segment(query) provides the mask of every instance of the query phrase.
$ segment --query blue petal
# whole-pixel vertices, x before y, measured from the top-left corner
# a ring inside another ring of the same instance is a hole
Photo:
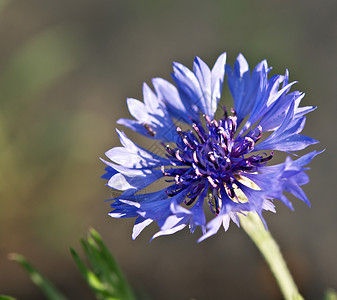
[[[150,193],[137,194],[134,190],[132,192],[128,191],[123,192],[123,194],[115,198],[111,199],[111,201],[115,201],[111,204],[111,207],[115,208],[120,207],[121,203],[124,208],[127,203],[128,206],[132,206],[132,208],[137,207],[138,210],[141,206],[141,203],[150,203],[155,202],[162,199],[168,199],[168,196],[165,191],[166,189]]]
[[[143,230],[143,229],[149,225],[154,221],[150,219],[146,219],[144,218],[139,216],[136,220],[135,225],[134,224],[132,235],[132,239],[135,240],[138,236]]]
[[[200,226],[203,233],[205,233],[206,229],[206,219],[203,207],[204,200],[207,194],[208,190],[208,185],[207,183],[203,191],[200,195],[197,202],[194,205],[190,210],[191,214],[190,225],[190,229],[192,233],[193,233],[197,226]]]
[[[198,80],[193,72],[183,65],[179,63],[175,62],[173,65],[173,70],[172,77],[176,84],[179,92],[180,97],[188,111],[192,111],[194,115],[197,115],[200,110],[204,113],[206,113],[205,111],[204,96],[201,90]]]
[[[208,185],[207,182],[204,188],[197,201],[192,208],[188,210],[180,206],[175,202],[171,204],[171,212],[178,217],[184,217],[184,222],[189,223],[190,229],[192,233],[195,231],[196,227],[200,226],[203,233],[205,233],[206,225],[206,220],[203,208],[204,198],[206,197],[208,190]]]
[[[199,106],[202,112],[210,116],[211,115],[211,111],[210,107],[212,91],[211,90],[211,72],[209,68],[206,63],[202,61],[199,57],[196,57],[193,64],[193,70],[196,78],[197,78],[202,95],[200,99],[200,104]]]
[[[296,182],[292,182],[291,181],[293,180],[289,180],[288,184],[284,186],[284,190],[292,194],[299,199],[303,201],[310,207],[311,205],[309,200],[303,190],[298,186]],[[291,185],[290,182],[292,183]]]
[[[203,114],[207,114],[212,119],[217,108],[217,104],[221,96],[223,80],[225,72],[226,53],[223,53],[217,60],[211,72],[206,63],[202,61],[199,57],[195,58],[193,66],[193,72],[183,65],[179,63],[173,63],[173,72],[172,76],[178,88],[180,98],[184,106],[188,111],[190,115],[192,114],[192,118],[196,119],[195,117],[200,110]]]
[[[129,128],[130,129],[141,134],[150,138],[152,138],[151,134],[150,136],[148,129],[147,131],[143,124],[136,120],[122,118],[117,121],[117,124],[122,125]]]
[[[156,201],[143,201],[141,202],[141,206],[138,211],[141,216],[145,218],[149,218],[157,221],[158,225],[161,226],[163,225],[165,221],[168,216],[172,215],[170,208],[172,202],[175,201],[179,204],[182,202],[185,197],[187,193],[187,191],[185,190],[174,196],[170,198],[168,198],[167,194],[163,195],[161,199],[158,198]]]
[[[172,117],[176,119],[184,122],[189,124],[192,123],[191,119],[188,117],[190,116],[195,119],[198,119],[198,114],[193,114],[194,112],[189,109],[190,105],[186,108],[180,96],[176,87],[167,81],[161,78],[154,78],[152,81],[155,90],[158,96],[166,105],[169,112]]]
[[[144,103],[136,99],[130,98],[128,98],[127,101],[128,108],[131,115],[140,122],[143,123],[150,123],[150,124],[155,121],[151,119],[153,118],[149,118],[149,113]]]
[[[325,150],[320,151],[316,151],[316,150],[306,154],[294,161],[291,161],[291,165],[292,165],[297,168],[301,168],[305,165],[309,164],[314,157],[324,152]]]
[[[291,93],[282,97],[273,103],[267,112],[264,114],[259,122],[259,124],[263,129],[263,131],[269,131],[274,130],[278,127],[280,126],[284,119],[291,103],[297,100],[299,100],[303,98],[304,94],[296,91],[296,92]],[[298,113],[297,117],[301,116]]]
[[[226,65],[227,79],[229,88],[234,100],[234,107],[236,111],[238,119],[238,125],[252,112],[253,108],[256,104],[258,94],[264,86],[267,79],[267,75],[269,71],[266,60],[259,63],[254,69],[251,76],[248,64],[242,54],[239,54],[235,63],[233,69],[228,65]]]
[[[118,172],[110,178],[107,184],[111,188],[124,191],[130,189],[140,190],[149,185],[163,176],[162,171],[155,169],[137,169],[129,168],[106,161],[102,159],[102,161],[116,171]]]
[[[304,149],[308,146],[314,144],[319,143],[318,141],[310,137],[302,135],[297,134],[293,134],[293,135],[286,136],[280,137],[281,136],[276,136],[267,140],[264,141],[257,145],[254,150],[256,151],[265,150],[277,150],[286,152],[297,151]]]
[[[163,235],[167,235],[175,233],[185,228],[188,223],[188,221],[189,217],[185,215],[180,215],[174,214],[169,216],[162,221],[164,221],[160,228],[160,230],[155,234],[153,236],[151,240],[155,238]],[[174,205],[172,201],[170,206]]]
[[[217,109],[218,103],[221,97],[225,72],[226,61],[226,57],[227,57],[226,53],[222,53],[218,58],[212,69],[211,74],[211,89],[212,93],[211,102],[209,105],[210,114],[209,115],[212,119]]]
[[[111,167],[107,166],[105,169],[106,173],[101,176],[102,179],[110,179],[113,175],[117,173],[118,172]]]
[[[243,55],[239,54],[236,61],[234,65],[234,69],[232,69],[230,65],[226,65],[227,79],[229,88],[231,93],[234,100],[234,107],[237,113],[238,119],[238,124],[240,124],[244,118],[248,115],[254,104],[254,102],[247,98],[247,92],[249,88],[250,82],[250,73],[248,64]]]
[[[161,170],[153,170],[143,169],[137,171],[141,171],[136,173],[134,171],[132,174],[128,175],[120,173],[113,175],[110,179],[107,184],[111,188],[124,191],[124,190],[131,189],[140,190],[151,184],[163,176]]]
[[[302,107],[298,107],[299,103],[301,99],[297,99],[295,102],[295,115],[293,116],[298,117],[300,117],[310,112],[314,111],[317,107],[309,106]]]
[[[218,102],[221,97],[223,83],[225,72],[226,56],[226,52],[220,55],[211,71],[205,62],[204,62],[197,56],[194,61],[193,68],[196,78],[198,79],[203,96],[201,103],[201,108],[202,112],[208,115],[211,119],[213,118],[217,108]]]
[[[110,216],[115,218],[134,217],[138,217],[135,224],[133,235],[134,238],[147,226],[154,220],[158,219],[160,216],[156,216],[153,218],[144,217],[142,210],[147,202],[148,207],[157,206],[158,201],[164,200],[165,205],[169,202],[168,197],[164,190],[159,191],[151,193],[144,194],[140,194],[130,193],[130,190],[127,190],[120,196],[111,200],[114,202],[111,205],[113,211],[109,213]]]
[[[198,243],[201,242],[207,238],[217,233],[220,228],[221,224],[223,224],[226,226],[225,224],[229,224],[230,219],[229,215],[223,214],[225,215],[219,215],[212,219],[207,225],[207,231],[198,239]]]
[[[166,116],[165,113],[167,112],[166,111],[161,102],[158,98],[157,96],[150,88],[146,83],[143,83],[143,93],[144,103],[146,108],[149,113],[149,115],[156,116],[163,118],[167,117]]]
[[[318,141],[306,136],[297,134],[303,129],[305,119],[304,117],[294,120],[294,103],[293,101],[283,121],[279,127],[266,139],[254,147],[254,151],[267,150],[276,150],[288,152],[301,150],[312,144],[318,143]]]
[[[269,70],[265,70],[261,77],[259,89],[255,101],[254,106],[250,115],[241,132],[243,132],[250,128],[253,124],[259,120],[268,110],[270,105],[278,99],[285,91],[288,87],[284,87],[282,90],[278,91],[278,89],[284,78],[283,76],[279,75],[275,75],[268,80],[267,75]]]
[[[239,222],[238,218],[237,213],[241,213],[244,211],[248,211],[249,207],[247,203],[238,203],[234,202],[228,197],[226,192],[221,192],[222,200],[222,206],[219,215],[214,218],[209,222],[208,222],[206,226],[207,230],[202,236],[202,237],[198,239],[198,243],[213,235],[217,233],[222,224],[225,230],[227,232],[229,225],[231,219],[239,226]]]
[[[173,121],[168,113],[165,105],[157,95],[153,93],[149,87],[144,82],[143,89],[144,103],[136,99],[130,98],[127,99],[128,108],[132,116],[137,120],[120,119],[117,123],[124,125],[137,132],[146,136],[147,137],[161,140],[165,142],[175,142],[178,138]]]
[[[110,160],[125,167],[130,168],[140,168],[138,169],[147,168],[154,168],[162,166],[170,165],[170,161],[149,151],[146,150],[132,142],[124,133],[116,129],[119,136],[121,142],[124,147],[116,147],[109,150],[105,154]]]
[[[259,168],[258,173],[254,174],[245,173],[244,176],[250,179],[256,184],[265,192],[267,197],[280,200],[286,204],[289,208],[293,210],[293,207],[289,200],[283,195],[283,192],[288,192],[306,203],[310,206],[310,202],[303,191],[300,187],[302,185],[308,183],[308,176],[303,172],[307,170],[304,166],[308,164],[315,156],[321,153],[321,152],[314,151],[301,157],[294,161],[289,156],[284,163],[276,165]]]
[[[236,183],[241,190],[245,195],[247,197],[248,201],[247,205],[249,206],[249,211],[258,212],[256,213],[261,213],[265,198],[265,192],[262,190],[255,190],[247,186],[246,186],[240,182],[236,182]]]

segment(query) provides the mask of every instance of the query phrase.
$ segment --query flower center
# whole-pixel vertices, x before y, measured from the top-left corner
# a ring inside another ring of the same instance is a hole
[[[252,155],[248,157],[248,154],[254,151],[254,145],[262,137],[262,129],[260,125],[254,130],[242,137],[241,135],[235,136],[237,129],[237,119],[235,111],[232,109],[232,116],[228,116],[224,107],[224,117],[218,121],[214,119],[212,120],[206,115],[204,115],[205,123],[205,129],[200,122],[194,122],[192,126],[193,131],[184,131],[178,126],[176,130],[180,137],[173,150],[169,145],[164,146],[174,168],[168,169],[161,168],[164,175],[175,178],[167,181],[175,182],[166,191],[169,196],[174,196],[183,190],[188,189],[187,199],[184,204],[191,205],[205,188],[209,188],[214,196],[219,195],[224,189],[230,198],[234,198],[237,179],[245,173],[250,173],[257,172],[257,168],[262,166],[274,156],[272,152],[268,157],[266,154]],[[220,207],[216,202],[214,212],[217,213]]]

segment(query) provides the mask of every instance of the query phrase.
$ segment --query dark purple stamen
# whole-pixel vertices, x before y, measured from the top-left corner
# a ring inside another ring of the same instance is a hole
[[[211,120],[207,114],[203,115],[205,121],[206,131],[200,122],[194,121],[192,127],[194,131],[185,132],[179,127],[176,128],[180,138],[176,144],[176,148],[172,149],[169,145],[165,146],[167,156],[175,167],[170,169],[161,168],[164,175],[174,178],[173,183],[166,191],[169,196],[173,196],[186,188],[188,193],[185,202],[186,206],[193,204],[203,190],[208,187],[212,193],[209,203],[210,208],[215,214],[219,213],[221,206],[221,194],[226,193],[232,199],[237,197],[233,185],[242,174],[256,172],[258,168],[266,164],[273,156],[273,151],[269,156],[265,153],[248,156],[248,154],[254,151],[254,147],[256,143],[262,136],[262,128],[260,125],[254,130],[243,137],[239,135],[235,138],[234,136],[237,130],[237,118],[236,113],[232,108],[232,115],[229,116],[224,108],[224,117],[219,120]]]

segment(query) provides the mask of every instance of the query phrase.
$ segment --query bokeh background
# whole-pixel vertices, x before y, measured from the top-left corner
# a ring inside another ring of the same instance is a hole
[[[148,242],[157,227],[147,228],[135,242],[131,240],[132,220],[116,220],[108,217],[109,205],[104,200],[111,197],[111,192],[100,177],[105,166],[98,159],[108,149],[119,144],[114,124],[120,117],[129,118],[125,101],[126,97],[142,98],[142,82],[158,76],[170,79],[171,61],[177,61],[190,66],[196,54],[212,65],[219,54],[227,50],[231,64],[241,51],[252,66],[266,57],[275,74],[283,73],[289,67],[291,79],[300,81],[294,88],[307,92],[302,105],[317,105],[318,109],[309,115],[304,133],[322,141],[316,148],[327,150],[313,161],[309,173],[312,182],[304,188],[312,203],[311,209],[294,198],[295,212],[291,212],[281,203],[277,203],[278,214],[265,214],[270,229],[279,243],[302,294],[308,299],[322,299],[326,287],[337,287],[336,180],[336,150],[337,14],[337,2],[333,0],[314,1],[212,0],[161,0],[80,0],[1,0],[0,5],[0,257],[0,293],[15,296],[21,299],[43,299],[42,295],[18,265],[7,258],[9,252],[18,252],[24,255],[71,299],[93,299],[70,257],[69,246],[80,249],[79,238],[85,236],[90,227],[96,228],[103,236],[141,299],[281,299],[274,280],[255,247],[242,231],[232,224],[227,234],[223,231],[200,244],[196,244],[198,233],[191,235],[187,229],[174,235]],[[135,140],[145,146],[152,142],[136,136]]]

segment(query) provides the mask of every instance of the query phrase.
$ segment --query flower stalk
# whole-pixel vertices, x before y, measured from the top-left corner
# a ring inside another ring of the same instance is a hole
[[[300,294],[296,285],[291,275],[277,243],[273,238],[269,231],[266,230],[259,216],[255,213],[249,213],[245,216],[241,215],[240,218],[240,224],[244,230],[255,244],[263,256],[266,261],[276,280],[283,295],[286,300],[305,300]]]

